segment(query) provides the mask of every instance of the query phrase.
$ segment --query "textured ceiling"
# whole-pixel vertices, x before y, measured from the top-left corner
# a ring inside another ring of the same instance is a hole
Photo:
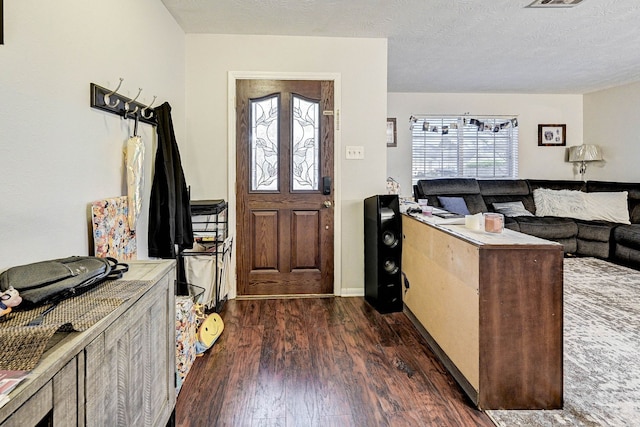
[[[161,0],[186,33],[278,35],[388,38],[388,92],[575,93],[583,93],[628,83],[640,81],[640,0],[586,0],[572,8],[525,8],[533,0]]]

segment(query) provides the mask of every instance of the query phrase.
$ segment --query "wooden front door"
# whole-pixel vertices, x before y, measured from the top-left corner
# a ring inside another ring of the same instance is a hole
[[[237,80],[236,90],[237,140],[237,173],[236,186],[238,295],[333,294],[333,247],[334,243],[333,180],[333,81]]]

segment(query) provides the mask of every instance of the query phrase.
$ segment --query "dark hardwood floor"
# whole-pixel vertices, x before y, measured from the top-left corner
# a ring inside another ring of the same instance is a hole
[[[231,300],[226,303],[222,315],[225,325],[224,332],[214,346],[202,357],[197,358],[177,398],[176,425],[181,427],[232,426],[494,426],[486,414],[476,410],[453,379],[437,360],[415,328],[403,313],[381,315],[360,297],[342,298],[337,297],[269,300]]]

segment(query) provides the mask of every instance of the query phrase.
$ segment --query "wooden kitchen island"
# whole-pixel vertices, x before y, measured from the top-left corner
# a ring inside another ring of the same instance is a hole
[[[563,245],[505,229],[501,234],[469,230],[463,225],[442,225],[418,214],[414,216],[403,215],[403,243],[402,266],[410,285],[404,297],[405,311],[421,331],[434,351],[479,409],[559,409],[563,403]]]

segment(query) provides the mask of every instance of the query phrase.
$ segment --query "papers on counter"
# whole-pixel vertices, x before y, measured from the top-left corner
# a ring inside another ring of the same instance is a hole
[[[465,223],[465,217],[455,214],[451,214],[450,212],[437,208],[433,208],[433,215],[429,216],[425,215],[421,213],[409,213],[409,215],[423,222],[435,224],[440,225],[457,225],[455,224],[464,225]],[[450,214],[452,215],[445,215]]]

